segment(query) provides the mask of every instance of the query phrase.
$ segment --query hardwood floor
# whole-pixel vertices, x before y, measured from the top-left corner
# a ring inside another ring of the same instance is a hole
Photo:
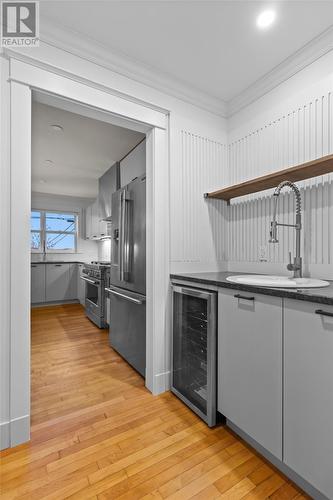
[[[122,360],[108,345],[108,332],[97,329],[86,317],[80,304],[32,309],[32,426],[31,443],[1,452],[1,500],[17,498],[32,499],[145,499],[255,499],[289,500],[309,498],[225,427],[210,429],[170,392],[155,398],[144,387],[143,379]]]

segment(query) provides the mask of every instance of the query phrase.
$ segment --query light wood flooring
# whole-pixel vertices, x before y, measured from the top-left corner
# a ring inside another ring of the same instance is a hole
[[[1,500],[17,498],[38,499],[145,499],[261,499],[284,500],[309,498],[265,461],[228,429],[222,426],[210,429],[170,392],[158,397],[152,396],[144,386],[143,379],[108,346],[108,332],[99,330],[86,318],[80,304],[32,309],[32,431],[30,443],[1,452]]]

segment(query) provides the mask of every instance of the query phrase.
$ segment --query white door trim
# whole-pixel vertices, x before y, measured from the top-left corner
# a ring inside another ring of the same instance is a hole
[[[168,115],[150,107],[149,103],[140,104],[112,94],[112,90],[106,92],[64,76],[11,58],[9,80],[11,89],[10,130],[10,161],[11,183],[10,218],[11,223],[10,252],[10,276],[7,289],[10,290],[10,366],[10,409],[9,413],[10,435],[10,447],[29,440],[30,402],[30,214],[31,172],[31,94],[35,89],[85,105],[142,124],[151,127],[147,134],[147,360],[146,385],[155,395],[169,388],[170,361],[168,320],[169,244],[169,168]]]
[[[86,83],[82,83],[73,79],[15,59],[10,59],[10,81],[15,81],[28,85],[32,88],[40,90],[77,102],[135,121],[159,128],[166,129],[167,125],[167,114],[153,109],[148,105],[144,105],[106,91],[98,89],[92,84]]]

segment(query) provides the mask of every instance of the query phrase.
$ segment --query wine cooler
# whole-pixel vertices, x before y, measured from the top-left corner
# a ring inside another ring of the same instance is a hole
[[[172,361],[172,392],[176,395],[195,412],[210,426],[214,426],[216,422],[216,332],[217,293],[178,285],[172,285],[173,305]]]

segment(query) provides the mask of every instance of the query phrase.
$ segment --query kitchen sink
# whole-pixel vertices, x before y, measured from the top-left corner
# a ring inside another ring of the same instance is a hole
[[[330,285],[330,283],[326,281],[317,279],[307,278],[295,278],[286,276],[264,275],[246,275],[239,275],[229,276],[225,279],[228,281],[234,283],[256,286],[279,288],[317,288],[326,287]]]

